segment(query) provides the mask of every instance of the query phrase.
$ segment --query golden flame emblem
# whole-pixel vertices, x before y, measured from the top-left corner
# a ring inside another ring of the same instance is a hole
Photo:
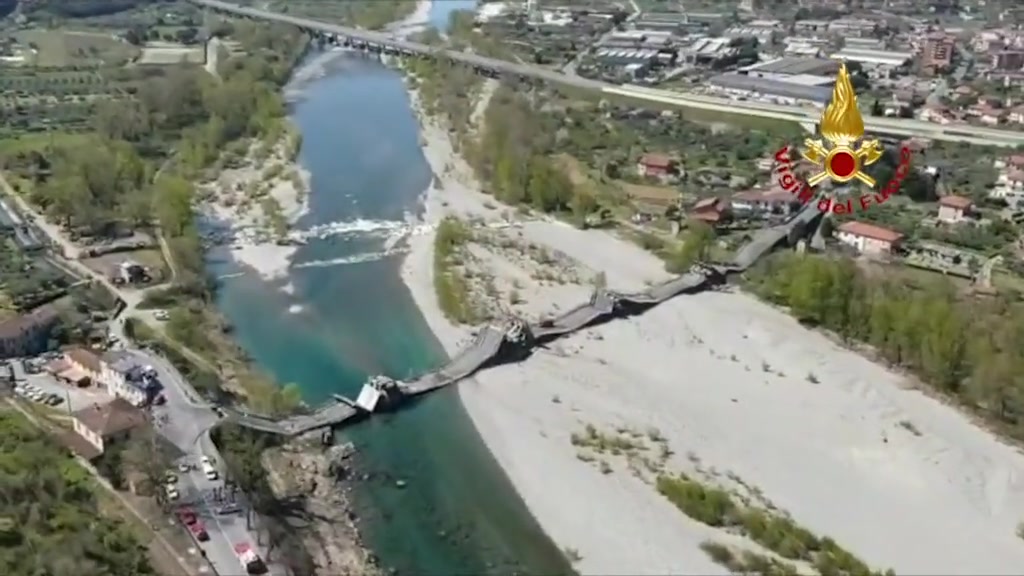
[[[883,154],[879,140],[863,140],[865,130],[862,116],[858,108],[856,95],[845,63],[842,63],[834,87],[832,97],[821,118],[820,129],[822,138],[831,144],[831,148],[826,147],[821,139],[805,139],[805,150],[800,151],[805,159],[823,168],[821,172],[808,178],[807,184],[814,187],[829,178],[835,182],[844,183],[856,179],[873,188],[876,183],[873,178],[862,171],[862,167],[875,163]],[[857,149],[853,147],[859,139],[863,141]]]

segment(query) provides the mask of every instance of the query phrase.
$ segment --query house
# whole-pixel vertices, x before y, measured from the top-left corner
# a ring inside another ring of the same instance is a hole
[[[61,357],[50,362],[45,365],[44,369],[55,377],[59,381],[79,387],[85,387],[91,384],[91,380],[88,374],[71,362],[65,357]]]
[[[730,206],[733,212],[752,214],[787,214],[791,213],[800,206],[798,198],[789,192],[777,189],[767,190],[752,190],[735,194],[731,199]]]
[[[666,155],[649,153],[641,157],[637,165],[637,172],[639,176],[655,178],[665,182],[675,179],[679,173],[678,164],[676,160]]]
[[[898,248],[904,237],[903,235],[895,231],[868,223],[855,221],[849,221],[840,225],[835,236],[839,242],[851,246],[861,253],[877,255],[891,253],[894,249]]]
[[[147,405],[154,396],[158,386],[157,382],[151,377],[143,367],[139,366],[133,357],[122,351],[112,351],[104,354],[101,363],[101,381],[106,387],[109,393],[116,397],[124,399],[135,406]]]
[[[0,322],[0,357],[8,358],[19,356],[31,356],[45,351],[48,343],[50,330],[56,325],[59,317],[56,309],[49,305],[43,305],[26,314],[19,315]]]
[[[76,347],[65,351],[63,359],[67,362],[68,367],[64,371],[74,375],[74,380],[68,380],[78,383],[86,379],[96,385],[103,385],[102,375],[103,371],[101,358],[90,350],[80,347]]]
[[[147,268],[136,262],[129,260],[116,265],[110,279],[116,284],[131,284],[146,283],[152,280]]]
[[[938,220],[942,222],[951,223],[958,223],[964,221],[970,214],[974,203],[969,199],[961,196],[949,195],[939,199]]]
[[[123,399],[117,398],[106,404],[95,404],[72,413],[73,432],[86,443],[84,447],[78,449],[82,456],[92,458],[100,455],[112,445],[127,438],[131,432],[148,424],[146,414]]]
[[[701,221],[713,226],[723,222],[729,218],[729,206],[719,198],[706,198],[697,202],[690,211],[689,216],[692,219]]]

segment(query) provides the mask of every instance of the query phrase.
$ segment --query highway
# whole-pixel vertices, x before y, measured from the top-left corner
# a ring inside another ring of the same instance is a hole
[[[335,35],[359,42],[372,43],[405,53],[441,57],[475,67],[603,93],[609,96],[628,97],[637,101],[682,108],[698,109],[764,118],[795,121],[809,128],[818,122],[821,111],[814,107],[787,106],[769,103],[735,100],[728,98],[675,92],[630,85],[616,85],[565,74],[560,71],[485,57],[466,52],[438,48],[397,38],[390,34],[368,31],[215,0],[187,0],[194,4],[216,11],[243,17],[290,24],[306,30]],[[866,130],[871,134],[907,137],[913,136],[939,140],[1000,147],[1013,147],[1024,145],[1024,132],[963,125],[945,125],[910,119],[867,117],[865,121]]]

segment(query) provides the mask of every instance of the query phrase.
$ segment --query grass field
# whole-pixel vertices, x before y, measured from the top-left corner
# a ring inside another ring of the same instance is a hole
[[[666,206],[674,203],[678,201],[680,196],[680,190],[671,186],[665,186],[636,184],[624,182],[618,182],[618,184],[628,196],[638,201],[662,206]]]
[[[65,144],[73,145],[86,140],[89,136],[81,134],[58,132],[42,132],[25,134],[15,138],[0,139],[0,157],[7,155],[12,155],[46,148],[47,146]]]
[[[16,32],[12,35],[20,44],[33,46],[36,51],[32,62],[35,66],[108,65],[122,65],[139,54],[137,48],[109,34],[94,32],[53,30],[43,29],[28,29]]]

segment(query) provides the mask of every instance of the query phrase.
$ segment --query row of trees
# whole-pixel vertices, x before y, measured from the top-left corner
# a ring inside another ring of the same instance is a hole
[[[984,412],[1016,438],[1024,439],[1024,326],[1024,304],[1006,299],[985,300],[960,299],[949,282],[940,278],[923,285],[914,285],[866,273],[850,260],[788,253],[770,257],[751,274],[753,289],[764,298],[789,308],[792,314],[802,322],[831,330],[847,341],[870,345],[884,360],[912,371],[930,386]]]
[[[100,514],[94,483],[88,472],[73,461],[67,452],[13,411],[0,411],[0,503],[0,573],[12,575],[44,574],[54,576],[142,576],[154,574],[145,550],[127,525]]]

